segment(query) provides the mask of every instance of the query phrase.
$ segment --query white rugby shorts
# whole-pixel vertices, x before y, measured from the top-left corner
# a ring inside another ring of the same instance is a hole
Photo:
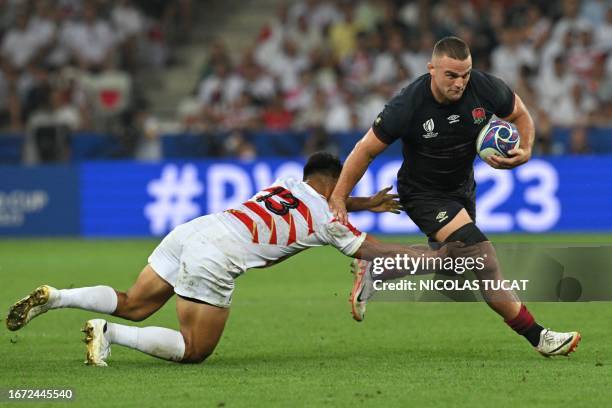
[[[229,231],[219,225],[214,218],[204,216],[177,227],[166,236],[148,258],[148,262],[159,276],[173,286],[176,294],[186,297],[196,299],[218,307],[227,308],[231,305],[232,294],[234,289],[234,279],[240,275],[240,271],[214,243],[229,237]]]

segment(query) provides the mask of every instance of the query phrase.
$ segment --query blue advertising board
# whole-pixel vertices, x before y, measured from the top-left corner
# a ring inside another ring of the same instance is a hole
[[[0,166],[0,236],[48,235],[123,236],[162,236],[177,225],[201,215],[225,210],[245,201],[256,191],[271,184],[277,177],[292,176],[301,178],[303,159],[271,159],[248,162],[210,160],[166,162],[149,164],[133,162],[90,162],[72,166],[52,166],[32,167]],[[479,160],[475,163],[475,176],[478,184],[477,223],[485,232],[612,232],[612,157],[608,156],[535,158],[528,163],[512,171],[494,170]],[[404,215],[362,213],[351,214],[351,220],[359,229],[380,234],[396,234],[417,233],[419,229]],[[394,184],[401,160],[381,157],[372,164],[354,191],[355,195],[371,195],[382,187]]]
[[[209,160],[205,161],[184,161],[143,164],[131,162],[90,162],[81,165],[81,233],[86,236],[161,236],[180,224],[200,215],[221,211],[243,202],[262,187],[270,185],[277,177],[292,176],[301,178],[303,160],[270,159],[247,162]],[[612,231],[612,157],[583,157],[534,158],[528,163],[512,171],[495,170],[479,160],[475,163],[475,176],[478,184],[477,223],[485,232],[527,232]],[[404,215],[363,213],[351,214],[351,221],[360,229],[374,233],[391,234],[418,233],[418,228]],[[397,171],[401,163],[400,159],[378,158],[370,167],[354,191],[355,195],[371,195],[381,188],[395,183]]]
[[[29,235],[74,235],[80,233],[80,220],[79,177],[78,168],[67,166],[52,166],[24,167],[0,166],[0,235],[22,236]]]

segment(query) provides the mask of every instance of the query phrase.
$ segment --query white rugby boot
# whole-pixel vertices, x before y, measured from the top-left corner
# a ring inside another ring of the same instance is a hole
[[[39,287],[27,296],[18,301],[10,307],[6,320],[6,325],[9,330],[14,331],[19,330],[34,318],[48,311],[51,307],[52,302],[59,297],[59,292],[57,289],[47,285],[44,285]]]
[[[576,349],[581,339],[581,336],[579,332],[573,332],[561,333],[552,331],[548,329],[544,329],[540,334],[540,340],[536,350],[541,354],[546,357],[562,355],[563,356],[567,356]]]
[[[367,302],[375,292],[373,281],[371,274],[371,262],[358,259],[354,259],[351,263],[351,271],[354,275],[354,280],[352,289],[350,295],[349,301],[351,305],[351,312],[354,319],[359,322],[363,321],[365,317]]]
[[[110,356],[111,352],[110,343],[104,334],[107,321],[100,319],[93,319],[86,322],[82,330],[81,331],[85,333],[84,343],[85,341],[87,348],[85,364],[104,367],[107,366],[106,359]]]

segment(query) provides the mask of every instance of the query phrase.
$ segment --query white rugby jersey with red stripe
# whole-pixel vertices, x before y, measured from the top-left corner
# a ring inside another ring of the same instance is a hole
[[[233,263],[245,272],[248,268],[264,267],[273,264],[308,248],[326,245],[332,245],[346,255],[351,256],[359,249],[366,237],[366,233],[361,232],[350,224],[344,225],[336,220],[330,210],[326,199],[305,182],[292,178],[276,179],[272,186],[256,193],[251,199],[236,207],[212,216],[229,231],[234,239],[216,243],[219,249],[224,252]]]

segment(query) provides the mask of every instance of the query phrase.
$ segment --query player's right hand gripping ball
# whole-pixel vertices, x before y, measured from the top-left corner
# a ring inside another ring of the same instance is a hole
[[[518,131],[514,125],[508,122],[501,120],[493,120],[486,125],[479,133],[476,143],[476,148],[479,155],[483,160],[492,155],[497,155],[503,157],[508,157],[508,152],[519,145],[520,139]]]

